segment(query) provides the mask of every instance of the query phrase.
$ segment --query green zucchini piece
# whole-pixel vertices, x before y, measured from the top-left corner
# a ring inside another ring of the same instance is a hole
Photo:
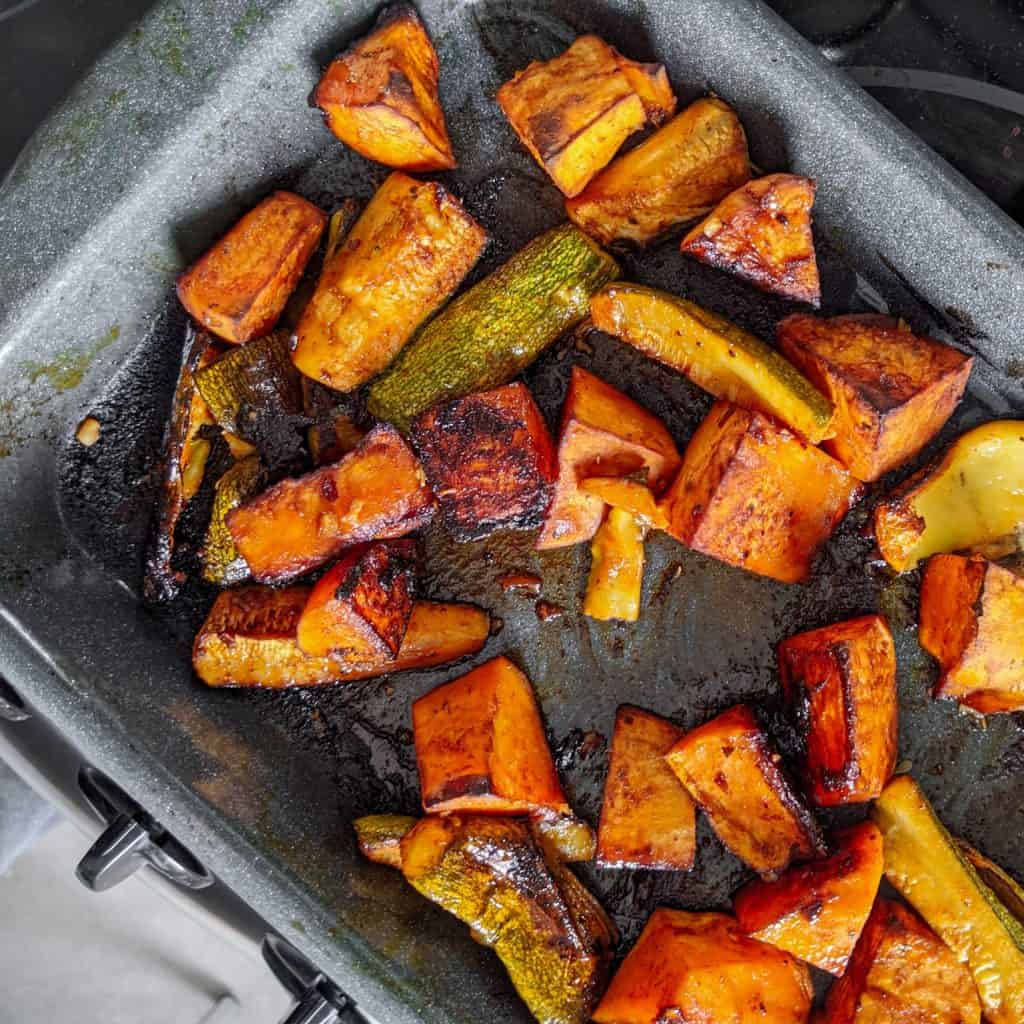
[[[235,462],[216,482],[210,520],[201,554],[204,579],[219,586],[230,586],[244,581],[250,577],[249,567],[237,550],[225,520],[229,513],[260,490],[264,482],[262,468],[258,457],[254,455]]]
[[[995,894],[1001,902],[1020,924],[1024,927],[1024,887],[999,866],[961,839],[956,840],[961,851],[982,880]]]

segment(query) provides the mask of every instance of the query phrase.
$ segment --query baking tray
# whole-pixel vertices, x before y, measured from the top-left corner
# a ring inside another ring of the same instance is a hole
[[[316,691],[265,694],[206,690],[190,676],[188,646],[208,595],[194,588],[170,611],[150,612],[139,601],[140,564],[155,492],[158,455],[185,323],[172,298],[172,278],[246,208],[272,188],[287,186],[327,206],[348,195],[367,197],[385,173],[337,144],[304,103],[320,68],[342,42],[370,26],[377,4],[318,0],[164,2],[104,58],[29,145],[0,194],[0,670],[74,742],[375,1016],[393,1023],[527,1019],[495,958],[472,942],[465,928],[415,895],[397,874],[358,859],[348,822],[375,810],[413,811],[417,803],[409,701],[464,667]],[[683,101],[712,89],[739,109],[759,167],[811,174],[819,183],[815,218],[827,313],[881,308],[977,354],[970,395],[929,452],[975,421],[1024,413],[1024,348],[1017,338],[1024,308],[1024,237],[1010,221],[756,0],[568,3],[426,0],[420,7],[440,53],[442,96],[461,167],[444,178],[495,237],[477,277],[562,216],[561,199],[516,142],[492,100],[498,84],[531,59],[553,56],[579,32],[596,31],[634,58],[664,60]],[[595,822],[615,706],[632,701],[691,726],[740,698],[756,701],[785,749],[791,742],[776,703],[773,645],[787,634],[879,608],[889,615],[897,640],[901,702],[900,752],[950,825],[1009,868],[1024,874],[1024,734],[1012,716],[992,717],[986,729],[927,696],[935,669],[915,642],[916,576],[893,578],[871,560],[872,541],[862,533],[875,493],[844,522],[807,586],[788,587],[720,565],[659,536],[650,541],[643,616],[637,625],[596,623],[580,616],[586,547],[536,556],[527,535],[508,534],[454,548],[437,529],[428,533],[427,584],[436,597],[474,600],[492,609],[504,626],[474,661],[508,652],[535,681],[568,791],[581,813]],[[604,376],[659,414],[683,444],[708,407],[708,399],[685,381],[599,335],[556,344],[526,376],[553,421],[574,361]],[[692,874],[582,870],[631,941],[656,904],[722,909],[746,873],[701,824],[697,868]],[[790,307],[681,257],[672,241],[624,264],[626,275],[684,293],[766,336]],[[546,598],[566,614],[539,624],[530,601],[500,592],[495,579],[507,567],[541,572]],[[84,450],[71,439],[87,413],[103,423],[101,443]]]

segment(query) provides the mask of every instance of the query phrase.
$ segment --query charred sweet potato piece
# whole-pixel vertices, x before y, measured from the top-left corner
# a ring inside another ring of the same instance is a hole
[[[353,823],[359,849],[362,855],[373,862],[400,869],[401,865],[401,840],[417,823],[417,819],[411,816],[388,814],[373,814],[356,819]]]
[[[370,432],[355,450],[335,464],[321,468],[299,478],[283,480],[231,512],[226,521],[237,548],[258,582],[285,581],[320,566],[346,547],[371,540],[404,536],[429,522],[435,503],[418,460],[395,430],[380,425]]]
[[[280,191],[274,193],[241,218],[230,231],[178,278],[177,291],[184,308],[203,326],[222,339],[237,344],[265,335],[273,329],[319,241],[327,221],[327,214],[294,193]]]
[[[612,507],[594,537],[591,546],[591,565],[583,603],[583,614],[589,617],[600,620],[636,621],[639,617],[645,556],[644,545],[644,527],[630,512]]]
[[[512,814],[537,812],[570,813],[550,752],[534,693],[527,678],[509,659],[499,656],[460,678],[436,688],[412,704],[413,728],[423,807],[427,812],[490,812]]]
[[[781,322],[776,330],[779,347],[831,400],[835,409],[832,424],[835,435],[823,445],[860,480],[873,481],[912,458],[936,435],[960,402],[974,359],[938,341],[914,334],[897,319],[876,315],[853,315],[824,319],[806,315],[792,315]]]
[[[753,937],[783,949],[804,961],[837,976],[842,976],[863,927],[871,911],[883,872],[883,851],[881,834],[873,823],[863,822],[848,829],[836,836],[836,852],[826,859],[790,868],[775,882],[753,881],[738,892],[734,900],[735,913],[741,927]]]
[[[937,554],[928,561],[920,590],[919,639],[922,647],[938,659],[942,671],[934,696],[952,698],[982,714],[1016,711],[1024,708],[1024,578],[984,558]]]
[[[732,917],[717,913],[696,913],[660,908],[652,914],[640,936],[612,980],[592,1018],[600,1024],[727,1024],[805,1024],[814,995],[808,970],[787,953],[745,935]]]
[[[845,974],[829,991],[824,1006],[814,1017],[814,1024],[980,1024],[980,1003],[970,972],[960,963],[954,953],[909,909],[890,900],[878,900],[867,922]]]
[[[684,237],[681,251],[713,267],[730,272],[760,289],[817,307],[820,302],[820,284],[811,225],[811,210],[817,184],[811,179],[790,174],[773,174],[747,183],[724,198],[708,216]]]
[[[823,854],[826,848],[817,823],[780,768],[779,759],[749,707],[740,704],[688,733],[674,745],[666,756],[668,764],[709,819],[720,840],[764,879],[775,879],[795,859],[806,859]]]
[[[805,772],[815,802],[822,806],[862,802],[878,797],[891,776],[896,760],[898,706],[895,649],[887,621],[879,615],[868,615],[793,636],[781,642],[777,650],[780,680],[806,745]]]
[[[683,734],[674,724],[655,715],[631,706],[622,706],[617,711],[598,831],[597,861],[599,866],[664,870],[691,870],[695,855],[695,807],[689,795],[665,761],[665,756]]]
[[[710,97],[697,100],[642,143],[619,157],[592,180],[582,192],[566,201],[567,215],[581,228],[604,245],[626,240],[643,246],[677,226],[701,216],[751,177],[745,133],[733,109],[719,99]]]
[[[668,522],[651,489],[644,483],[626,478],[599,476],[580,480],[579,487],[585,493],[596,497],[613,509],[620,509],[628,513],[646,527],[663,530],[667,528]]]
[[[612,50],[619,67],[633,90],[640,98],[649,124],[659,126],[676,111],[677,100],[668,78],[667,72],[664,66],[655,62],[638,62],[626,58],[613,47]]]
[[[809,575],[815,556],[860,494],[859,485],[837,461],[761,414],[720,401],[714,405],[688,444],[679,473],[662,502],[671,534],[694,549],[738,567],[785,582],[801,582]]]
[[[415,598],[416,544],[409,539],[359,545],[345,552],[342,557],[314,586],[297,627],[297,642],[304,653],[318,657],[336,654],[344,660],[353,661],[383,655],[397,655],[408,624]]]
[[[486,242],[486,232],[439,183],[416,180],[401,172],[393,172],[378,189],[341,245],[325,263],[313,295],[296,328],[292,357],[300,372],[338,391],[351,391],[387,367],[417,329],[451,295],[478,258]]]
[[[617,390],[579,366],[575,366],[563,408],[558,454],[558,478],[545,522],[537,543],[539,549],[567,546],[590,540],[601,524],[604,506],[600,498],[581,490],[579,481],[596,476],[626,476],[646,472],[646,483],[659,496],[674,476],[680,464],[679,454],[671,437],[659,419]]]
[[[193,665],[197,674],[207,685],[276,688],[346,682],[413,669],[427,668],[463,658],[480,650],[488,639],[490,624],[488,613],[472,605],[416,602],[399,653],[394,657],[384,655],[354,663],[331,657],[311,657],[300,650],[296,637],[298,622],[309,596],[309,588],[300,585],[281,589],[252,586],[220,592],[193,645]]]
[[[518,382],[463,398],[425,412],[414,424],[410,439],[422,460],[429,484],[435,493],[448,531],[458,540],[480,539],[499,529],[531,529],[541,524],[549,503],[556,475],[556,455],[553,441],[541,414],[526,386]]]
[[[438,93],[439,63],[432,42],[412,5],[397,3],[385,8],[370,34],[358,41],[330,62],[313,94],[313,102],[323,111],[328,128],[343,142],[370,160],[403,170],[427,172],[450,169],[456,166]]]

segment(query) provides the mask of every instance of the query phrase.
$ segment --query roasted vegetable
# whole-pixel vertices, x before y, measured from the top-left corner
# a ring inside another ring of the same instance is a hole
[[[647,121],[654,126],[660,125],[675,112],[677,101],[664,66],[656,62],[644,63],[628,59],[612,47],[616,62],[633,90],[640,98],[643,105]]]
[[[580,489],[580,480],[596,476],[626,476],[645,471],[647,484],[659,496],[673,478],[680,464],[678,452],[670,435],[659,419],[620,392],[581,367],[574,366],[561,417],[561,431],[558,450],[558,477],[547,517],[537,543],[539,549],[568,546],[592,539],[601,523],[605,507],[601,499]]]
[[[395,868],[401,869],[401,840],[417,823],[417,819],[411,816],[388,814],[375,814],[354,819],[353,824],[360,852],[368,859],[374,862]]]
[[[961,839],[957,839],[957,843],[961,852],[977,873],[982,882],[994,893],[1006,909],[1020,924],[1024,927],[1024,887],[1000,867],[984,855]]]
[[[531,817],[531,826],[539,843],[545,844],[557,858],[569,862],[578,862],[594,860],[597,840],[595,832],[586,822],[572,814],[552,814],[548,812],[542,812]]]
[[[919,620],[919,639],[922,647],[939,661],[942,673],[934,691],[937,697],[952,698],[982,714],[1016,711],[1024,708],[1024,578],[984,558],[937,554],[929,560],[922,579]]]
[[[554,444],[541,413],[525,385],[517,382],[487,392],[479,393],[430,410],[417,419],[411,433],[411,441],[419,455],[449,533],[458,540],[480,539],[499,529],[531,529],[541,524],[549,503],[556,474],[556,458]]]
[[[901,321],[879,315],[854,315],[823,319],[806,315],[794,315],[783,320],[777,329],[777,340],[784,353],[831,399],[835,409],[832,437],[824,446],[860,480],[873,481],[912,458],[942,428],[963,395],[974,359],[938,341],[912,333]]]
[[[280,191],[272,194],[239,220],[212,248],[178,278],[177,291],[181,303],[198,322],[222,339],[238,345],[269,333],[274,327],[320,240],[327,218],[325,213],[302,198],[289,192]]]
[[[992,1024],[1019,1024],[1024,1018],[1024,926],[1014,918],[985,883],[936,816],[923,793],[910,776],[900,776],[891,781],[874,807],[874,817],[883,834],[886,878],[907,899],[973,974],[985,1019]]]
[[[833,408],[828,399],[790,363],[762,341],[722,317],[680,297],[640,285],[619,282],[603,288],[591,301],[591,314],[595,327],[620,339],[646,355],[682,373],[715,396],[776,418],[815,443],[831,435]]]
[[[773,880],[795,859],[806,859],[824,854],[825,845],[817,823],[780,768],[779,759],[748,706],[738,705],[688,733],[673,746],[666,756],[668,764],[706,815],[720,840],[764,879]]]
[[[634,517],[643,526],[663,530],[667,528],[668,522],[653,493],[648,485],[639,481],[620,477],[598,476],[579,480],[579,487],[584,493],[595,497],[614,509],[620,509]]]
[[[507,658],[498,657],[423,696],[412,705],[413,728],[423,807],[427,812],[497,812],[509,814],[544,812],[571,815],[552,759],[534,693],[527,677]]]
[[[228,586],[243,582],[250,575],[248,566],[238,552],[226,523],[226,517],[235,508],[258,492],[263,483],[263,472],[258,456],[251,455],[236,462],[219,478],[215,486],[213,503],[201,556],[203,567],[203,576],[208,582],[221,586]]]
[[[423,328],[394,363],[370,388],[369,407],[373,414],[406,430],[415,417],[434,405],[503,384],[528,367],[553,340],[586,317],[591,295],[619,273],[617,263],[571,224],[564,224],[534,239],[514,257],[455,300]]]
[[[403,875],[419,892],[469,925],[476,940],[496,952],[521,998],[540,1024],[585,1024],[606,981],[612,948],[617,940],[615,929],[595,899],[571,872],[535,842],[527,824],[521,820],[475,815],[445,817],[429,816],[421,820],[401,841]]]
[[[831,987],[823,1007],[813,1018],[815,1024],[980,1024],[980,1008],[977,992],[970,974],[958,961],[954,953],[910,910],[890,900],[879,900],[864,929],[845,975]]]
[[[341,661],[357,662],[382,656],[397,656],[408,625],[416,594],[416,543],[410,539],[359,545],[344,552],[341,558],[314,586],[297,626],[297,643],[304,653],[319,657],[332,654]]]
[[[661,908],[655,911],[611,982],[592,1019],[602,1024],[743,1024],[805,1024],[814,994],[808,970],[785,952],[745,936],[732,918],[719,913],[695,913]]]
[[[933,554],[965,550],[996,541],[1016,533],[1024,522],[1024,420],[1005,420],[986,423],[965,433],[945,451],[941,458],[909,478],[891,496],[876,507],[874,521],[875,535],[882,554],[891,567],[901,572],[916,567],[919,561]]]
[[[874,903],[883,870],[882,836],[872,822],[863,822],[848,829],[836,836],[836,852],[826,859],[791,868],[774,882],[755,880],[741,889],[734,898],[735,913],[741,927],[753,937],[785,950],[800,959],[836,976],[842,976]]]
[[[346,682],[413,669],[426,668],[454,661],[479,651],[489,638],[490,620],[486,612],[472,605],[416,602],[398,656],[393,658],[381,657],[358,666],[329,657],[317,658],[303,654],[295,639],[299,618],[309,596],[309,588],[300,585],[282,589],[251,586],[221,592],[195,639],[192,664],[199,677],[210,686],[231,686],[276,688]]]
[[[359,399],[359,392],[344,394],[332,390],[306,377],[301,377],[304,413],[310,422],[307,432],[308,447],[315,465],[320,466],[337,461],[357,447],[365,435],[365,420]]]
[[[439,183],[418,181],[400,172],[393,172],[378,189],[345,239],[322,270],[315,293],[303,313],[295,333],[293,361],[303,374],[339,391],[350,391],[386,368],[418,328],[449,297],[475,263],[486,243],[486,232]]]
[[[811,211],[817,185],[811,179],[790,174],[774,174],[748,182],[723,199],[709,215],[686,235],[681,246],[681,251],[713,267],[730,272],[760,289],[817,307],[820,302],[820,285],[811,224]]]
[[[860,494],[859,485],[837,461],[762,415],[720,400],[714,405],[689,442],[680,472],[662,502],[672,535],[694,549],[738,567],[785,582],[802,582],[809,575],[815,556]]]
[[[597,864],[607,868],[634,868],[658,870],[691,870],[695,855],[695,807],[687,792],[665,761],[664,757],[683,734],[675,725],[651,713],[629,706],[622,706],[617,711],[598,831]]]
[[[895,649],[887,621],[879,615],[868,615],[793,636],[778,644],[778,668],[783,689],[805,743],[805,772],[815,803],[824,806],[868,801],[879,796],[892,774],[896,762],[898,703]]]
[[[583,613],[592,619],[635,621],[639,618],[644,565],[644,528],[632,514],[617,508],[612,508],[594,536],[591,546],[591,565],[583,605]]]
[[[433,514],[434,500],[417,459],[393,429],[379,425],[366,436],[357,449],[338,462],[295,479],[285,479],[228,514],[226,521],[238,550],[259,582],[278,582],[296,577],[335,557],[343,548],[365,541],[401,537],[426,524]]]
[[[210,442],[201,435],[201,429],[214,423],[204,400],[195,387],[195,377],[198,371],[218,357],[219,352],[210,335],[190,329],[186,339],[164,443],[163,477],[155,526],[147,557],[143,586],[145,598],[150,601],[166,601],[175,597],[185,580],[185,574],[172,565],[178,521],[185,506],[198,490],[210,451]]]
[[[330,63],[313,94],[313,102],[323,111],[328,128],[342,141],[367,158],[405,171],[431,171],[451,169],[456,166],[438,93],[439,68],[437,55],[425,29],[412,5],[401,3],[386,7],[370,34],[354,44]]]
[[[717,98],[700,98],[639,145],[618,158],[592,180],[584,190],[566,202],[568,217],[602,244],[624,241],[645,245],[673,228],[705,214],[721,199],[748,180],[750,171],[745,133],[733,109]]]

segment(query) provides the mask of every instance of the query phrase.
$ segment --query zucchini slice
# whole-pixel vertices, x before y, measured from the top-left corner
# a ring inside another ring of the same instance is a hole
[[[219,586],[228,586],[240,583],[250,577],[249,566],[238,552],[225,521],[228,513],[256,494],[264,483],[262,467],[257,456],[252,455],[236,462],[219,478],[215,486],[212,510],[201,554],[204,580]]]

